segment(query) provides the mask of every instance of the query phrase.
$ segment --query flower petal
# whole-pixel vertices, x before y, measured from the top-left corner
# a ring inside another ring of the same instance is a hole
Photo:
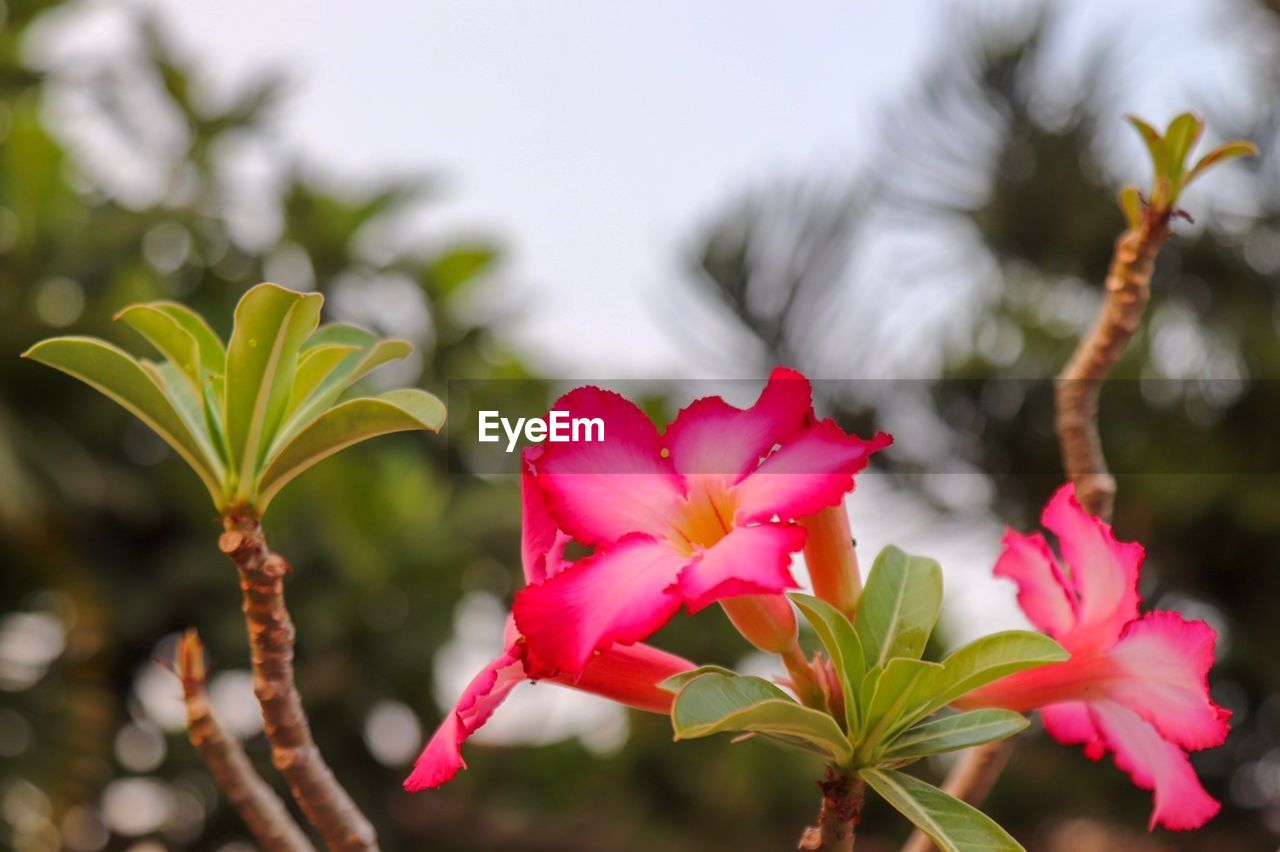
[[[563,554],[565,547],[571,539],[558,528],[548,512],[534,473],[534,467],[541,456],[545,445],[537,445],[524,448],[522,456],[522,561],[526,584],[539,583],[559,572],[565,565]]]
[[[1115,756],[1116,765],[1129,774],[1136,786],[1154,791],[1155,804],[1149,826],[1161,825],[1174,830],[1186,830],[1200,827],[1219,811],[1220,805],[1202,787],[1186,753],[1175,745],[1163,739],[1153,727],[1131,711],[1113,702],[1102,701],[1090,705],[1094,723]]]
[[[1125,676],[1109,683],[1107,694],[1155,726],[1162,736],[1190,751],[1221,745],[1229,731],[1229,713],[1211,700],[1206,679],[1214,660],[1215,631],[1204,622],[1187,620],[1175,612],[1155,611],[1129,624],[1112,652],[1112,657]]]
[[[690,612],[696,612],[719,600],[745,594],[775,594],[797,586],[789,569],[792,554],[803,548],[807,533],[803,527],[780,524],[761,524],[756,526],[736,527],[728,535],[706,550],[680,573],[678,590]]]
[[[1117,666],[1106,651],[1089,650],[1081,652],[1073,652],[1070,659],[1018,672],[995,681],[965,695],[952,703],[966,709],[978,707],[1001,707],[1021,712],[1073,702],[1086,702],[1102,695],[1106,684],[1116,678]]]
[[[1073,485],[1067,484],[1058,490],[1047,505],[1042,515],[1042,524],[1058,536],[1060,549],[1079,599],[1078,628],[1082,637],[1103,643],[1115,641],[1124,625],[1138,617],[1139,598],[1137,583],[1144,554],[1141,544],[1116,542],[1110,526],[1087,513],[1076,499]]]
[[[534,461],[536,477],[550,513],[561,529],[583,544],[606,544],[633,532],[644,532],[659,538],[664,535],[684,493],[684,483],[667,458],[661,457],[662,444],[655,426],[641,410],[620,395],[594,387],[579,387],[554,403],[553,411],[566,411],[571,418],[597,418],[604,423],[604,440],[545,443],[540,457]]]
[[[542,584],[529,586],[517,594],[513,609],[516,623],[526,640],[526,666],[531,677],[563,677],[576,681],[595,652],[617,643],[628,644],[643,640],[664,625],[680,607],[680,597],[671,589],[689,558],[675,551],[665,542],[637,533],[578,561]]]
[[[673,693],[658,688],[657,684],[676,674],[694,669],[695,663],[646,644],[639,643],[632,645],[614,645],[591,658],[576,683],[568,684],[577,689],[596,694],[638,709],[664,714],[669,713],[674,699]]]
[[[1085,745],[1085,755],[1092,760],[1098,760],[1105,755],[1106,744],[1093,722],[1088,705],[1078,700],[1044,707],[1041,711],[1041,717],[1047,732],[1060,743],[1071,745]]]
[[[438,787],[453,778],[466,764],[461,755],[461,744],[485,723],[514,687],[526,678],[516,649],[509,647],[504,654],[488,664],[469,684],[453,709],[443,721],[417,760],[413,770],[404,783],[404,788],[410,792]]]
[[[993,571],[995,576],[1011,579],[1018,585],[1018,603],[1033,624],[1055,638],[1061,638],[1073,628],[1076,622],[1076,602],[1059,565],[1041,533],[1023,535],[1008,529],[1003,540],[1004,548]]]
[[[676,469],[684,475],[712,475],[724,478],[728,484],[736,482],[757,466],[772,449],[804,426],[812,411],[812,391],[808,380],[796,371],[781,367],[775,369],[755,405],[745,410],[732,406],[719,397],[700,398],[680,411],[665,433],[664,441]]]
[[[796,434],[732,489],[738,501],[734,524],[748,524],[772,519],[794,520],[838,504],[845,494],[853,490],[855,474],[866,467],[870,454],[888,446],[893,441],[887,434],[879,433],[869,441],[847,434],[829,419]]]

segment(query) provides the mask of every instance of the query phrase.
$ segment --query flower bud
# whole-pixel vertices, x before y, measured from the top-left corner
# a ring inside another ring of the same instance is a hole
[[[743,595],[721,601],[722,606],[729,618],[741,635],[757,648],[767,653],[782,654],[795,647],[798,635],[798,625],[790,602],[783,595]]]
[[[848,517],[844,505],[840,504],[805,518],[801,522],[808,532],[804,553],[815,595],[833,606],[852,620],[862,591],[862,584]]]

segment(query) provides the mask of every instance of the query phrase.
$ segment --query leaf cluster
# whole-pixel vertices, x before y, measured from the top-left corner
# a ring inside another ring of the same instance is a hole
[[[1129,115],[1127,119],[1140,135],[1146,147],[1153,166],[1153,187],[1150,199],[1145,205],[1160,215],[1167,215],[1174,210],[1181,192],[1195,180],[1211,168],[1234,159],[1258,154],[1257,146],[1250,142],[1238,140],[1227,142],[1208,152],[1188,168],[1188,157],[1204,132],[1205,122],[1193,113],[1185,112],[1175,117],[1162,134],[1153,126],[1137,116]],[[1139,187],[1128,185],[1119,192],[1120,205],[1130,229],[1139,229],[1143,218],[1144,202]]]
[[[858,776],[945,850],[1021,848],[1002,828],[979,811],[936,788],[899,770],[923,757],[968,748],[1012,736],[1028,726],[1025,716],[1000,708],[941,713],[951,703],[975,689],[1020,671],[1065,660],[1068,655],[1052,638],[1030,631],[1007,631],[983,637],[934,662],[920,659],[940,613],[943,592],[942,573],[936,561],[910,555],[891,545],[876,558],[853,620],[817,597],[797,593],[790,596],[814,630],[836,674],[840,688],[829,692],[826,707],[806,707],[769,681],[715,667],[703,667],[668,680],[663,686],[676,693],[671,719],[677,740],[725,732],[762,737],[818,756],[837,769]]]
[[[383,339],[365,329],[345,324],[318,325],[323,296],[264,283],[250,289],[237,305],[231,338],[225,343],[199,314],[175,302],[152,302],[128,306],[115,317],[134,329],[154,347],[161,359],[138,358],[107,341],[81,336],[54,337],[35,344],[24,355],[82,380],[134,414],[167,443],[197,473],[220,512],[251,511],[260,514],[287,483],[320,460],[367,438],[407,430],[441,430],[445,419],[445,406],[435,397],[419,389],[395,389],[376,396],[344,397],[350,387],[377,367],[410,354],[413,346],[406,340]]]

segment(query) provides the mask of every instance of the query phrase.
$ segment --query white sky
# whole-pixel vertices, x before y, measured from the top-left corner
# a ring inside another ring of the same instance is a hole
[[[495,237],[508,249],[498,296],[520,317],[514,335],[545,373],[578,376],[649,377],[705,375],[670,328],[670,314],[690,308],[687,300],[671,303],[691,235],[713,212],[745,190],[784,176],[851,175],[876,138],[877,120],[885,107],[908,92],[939,45],[965,38],[975,17],[998,21],[1040,4],[1031,0],[898,0],[892,4],[815,0],[799,3],[729,0],[630,2],[474,0],[367,0],[358,6],[302,0],[82,0],[91,19],[138,7],[156,10],[217,91],[230,92],[266,71],[283,71],[293,83],[278,126],[280,149],[300,155],[321,174],[360,180],[423,174],[444,181],[444,198],[424,209],[419,223],[424,240],[467,232]],[[1242,51],[1228,58],[1207,34],[1248,22],[1220,14],[1228,0],[1075,0],[1053,73],[1068,92],[1088,66],[1082,53],[1102,31],[1135,41],[1124,106],[1161,120],[1186,101],[1184,92],[1214,92],[1231,65],[1252,60]],[[113,28],[89,26],[82,40],[109,43]]]
[[[759,180],[826,167],[850,171],[881,102],[905,86],[933,38],[941,5],[933,0],[905,0],[891,4],[688,2],[618,3],[370,0],[354,12],[345,3],[168,0],[156,4],[184,45],[202,59],[218,88],[237,85],[265,69],[284,69],[296,83],[282,119],[285,142],[327,172],[363,176],[421,172],[445,177],[448,197],[428,210],[429,231],[443,234],[451,227],[496,235],[510,248],[505,276],[530,319],[519,335],[549,367],[618,375],[651,375],[668,368],[688,373],[663,326],[663,307],[654,294],[679,274],[679,253],[692,229],[726,199]]]

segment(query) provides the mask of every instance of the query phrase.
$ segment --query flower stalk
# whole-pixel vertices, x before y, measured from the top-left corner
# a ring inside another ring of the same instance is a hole
[[[333,775],[316,745],[294,681],[293,664],[295,629],[284,601],[284,578],[290,569],[286,560],[268,549],[258,517],[251,513],[228,513],[218,547],[237,565],[252,661],[254,691],[262,710],[265,732],[271,745],[273,763],[286,779],[296,802],[330,849],[350,852],[378,849],[374,828]]]
[[[219,787],[242,818],[258,843],[265,849],[275,852],[311,852],[313,847],[270,786],[257,774],[238,740],[227,735],[213,714],[206,690],[206,673],[203,647],[196,630],[187,630],[180,641],[177,656],[177,669],[182,685],[187,714],[187,732],[192,745],[201,753]]]

